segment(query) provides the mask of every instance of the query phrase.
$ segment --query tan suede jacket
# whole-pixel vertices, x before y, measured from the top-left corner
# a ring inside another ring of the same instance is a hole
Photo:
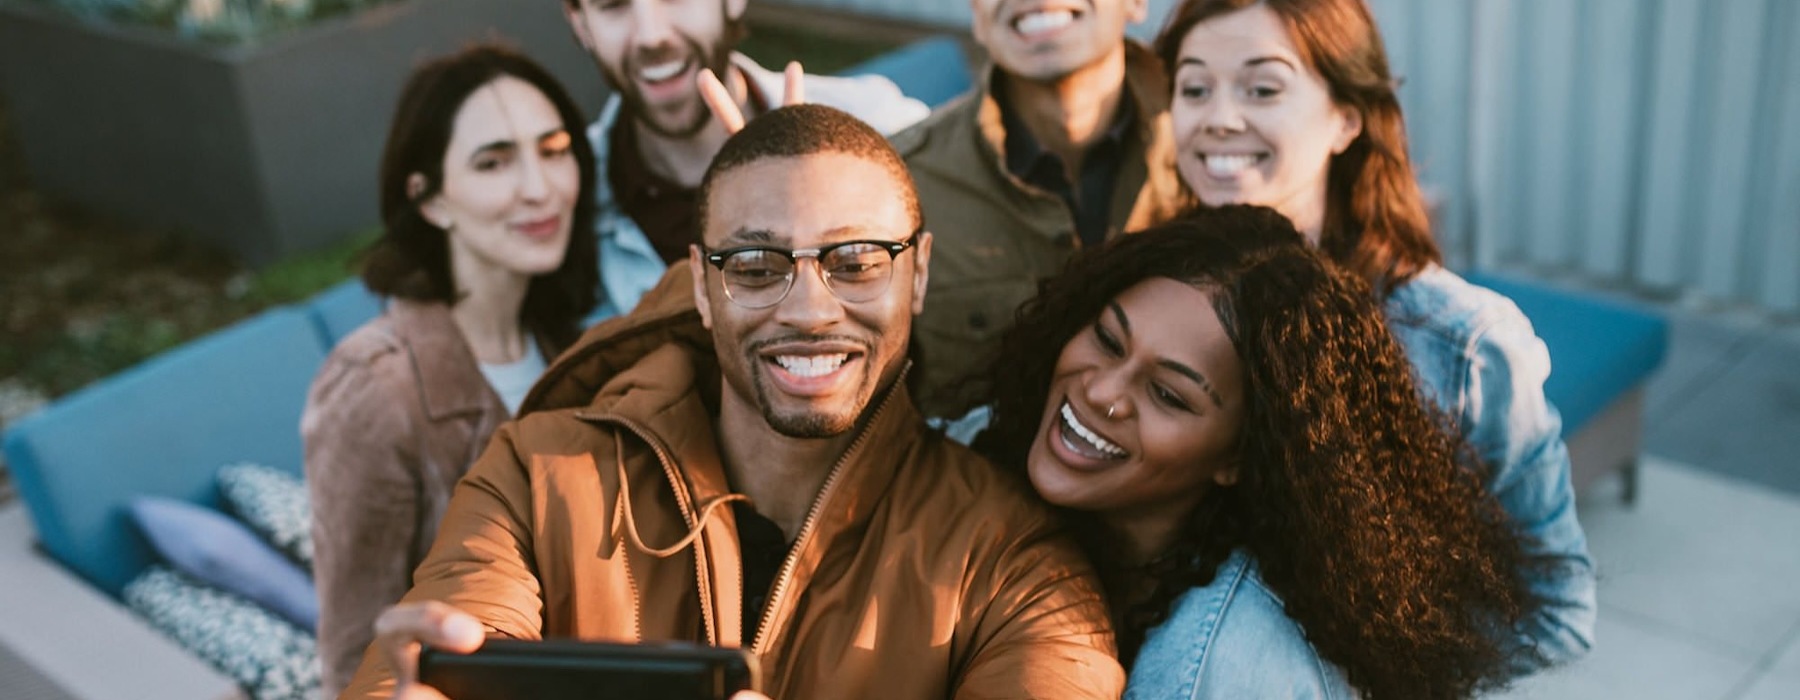
[[[999,107],[990,91],[994,67],[979,87],[892,138],[915,180],[927,230],[934,235],[925,311],[914,327],[923,376],[917,380],[919,408],[928,416],[956,418],[986,399],[990,388],[984,376],[995,360],[1001,336],[1011,325],[1017,308],[1037,293],[1038,282],[1059,272],[1081,244],[1071,211],[1056,195],[1019,180],[1006,169],[1003,147],[1007,140]],[[1126,42],[1126,87],[1140,121],[1127,139],[1110,206],[1108,236],[1141,229],[1173,217],[1187,200],[1175,168],[1175,149],[1168,111],[1170,88],[1159,59],[1141,45]]]
[[[305,472],[313,510],[315,577],[321,603],[318,642],[325,691],[335,693],[346,685],[373,637],[372,624],[379,611],[397,601],[412,585],[412,573],[430,547],[456,481],[467,471],[498,425],[508,417],[502,402],[488,385],[445,304],[392,300],[383,315],[355,330],[335,347],[311,386],[301,425]]]
[[[751,648],[761,659],[765,691],[778,700],[813,698],[1117,698],[1123,685],[1103,600],[1090,569],[1023,485],[955,443],[925,429],[903,386],[887,392],[831,472],[773,585],[758,630],[742,630],[741,560],[731,509],[709,508],[729,492],[713,428],[721,380],[708,336],[691,304],[685,264],[677,264],[635,312],[592,329],[535,388],[519,420],[500,428],[492,445],[457,488],[438,538],[406,601],[444,601],[478,617],[493,635],[522,639],[682,640]],[[390,668],[371,651],[346,697],[385,697],[392,683]]]

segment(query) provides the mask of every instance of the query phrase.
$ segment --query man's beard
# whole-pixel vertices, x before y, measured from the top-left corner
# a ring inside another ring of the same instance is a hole
[[[695,89],[693,99],[700,107],[688,122],[672,128],[656,120],[640,92],[640,88],[634,77],[636,67],[648,63],[654,63],[674,52],[666,51],[640,51],[625,61],[625,75],[616,74],[602,62],[602,70],[618,91],[623,103],[624,116],[635,121],[659,136],[672,139],[684,139],[694,136],[711,121],[713,116]],[[721,38],[720,42],[706,50],[693,38],[676,33],[686,50],[681,54],[699,61],[699,68],[709,68],[724,81],[728,79],[729,53]]]
[[[865,343],[860,370],[859,394],[853,405],[840,413],[828,413],[809,411],[793,414],[778,413],[772,400],[769,379],[764,373],[769,371],[762,363],[755,347],[766,347],[769,343],[757,343],[746,354],[751,364],[759,369],[752,380],[757,408],[767,424],[778,433],[787,437],[802,439],[819,439],[835,437],[850,431],[866,411],[871,393],[867,389],[872,380],[870,375],[874,349]]]
[[[851,430],[866,405],[866,401],[859,401],[847,413],[835,415],[815,412],[795,414],[781,414],[776,412],[769,401],[764,383],[759,382],[757,386],[758,404],[763,418],[774,431],[787,437],[801,439],[821,439],[839,436]]]

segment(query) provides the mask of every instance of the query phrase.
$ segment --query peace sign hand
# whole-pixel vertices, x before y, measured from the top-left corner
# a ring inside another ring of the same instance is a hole
[[[724,127],[728,134],[735,134],[744,127],[746,120],[736,101],[716,74],[709,69],[703,69],[698,76],[698,88],[705,103]],[[789,62],[784,69],[784,95],[781,103],[783,107],[805,103],[802,66],[797,62]]]

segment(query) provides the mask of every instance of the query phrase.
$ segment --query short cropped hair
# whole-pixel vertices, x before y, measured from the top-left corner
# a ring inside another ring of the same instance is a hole
[[[726,141],[706,171],[698,191],[699,231],[706,231],[712,186],[724,173],[763,159],[805,156],[826,153],[838,153],[856,157],[878,164],[894,178],[914,229],[923,227],[923,218],[913,180],[900,155],[877,130],[855,117],[835,108],[814,104],[802,104],[778,108],[749,120],[744,128]]]

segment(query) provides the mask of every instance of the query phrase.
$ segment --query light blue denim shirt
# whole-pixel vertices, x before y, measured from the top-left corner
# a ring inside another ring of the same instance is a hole
[[[1436,265],[1390,295],[1385,308],[1389,327],[1409,356],[1422,390],[1461,427],[1465,438],[1492,468],[1488,487],[1532,541],[1532,552],[1550,559],[1551,567],[1530,583],[1546,605],[1515,642],[1522,650],[1535,645],[1537,654],[1514,654],[1513,674],[1521,675],[1580,657],[1592,646],[1596,613],[1594,570],[1576,514],[1568,454],[1560,434],[1560,416],[1542,393],[1550,368],[1548,352],[1521,311],[1506,297],[1472,284]],[[1238,552],[1221,567],[1215,581],[1180,596],[1168,620],[1150,631],[1130,674],[1127,698],[1353,697],[1341,671],[1319,658],[1296,623],[1287,618],[1278,597],[1262,585],[1248,556]]]
[[[1515,653],[1514,675],[1522,675],[1579,658],[1592,647],[1597,611],[1594,568],[1577,515],[1568,452],[1561,435],[1561,418],[1544,394],[1544,384],[1551,370],[1548,349],[1512,300],[1468,281],[1435,264],[1391,295],[1385,307],[1389,328],[1406,350],[1424,392],[1459,425],[1464,436],[1491,470],[1487,486],[1531,541],[1529,553],[1549,559],[1549,567],[1531,583],[1545,605],[1517,643],[1522,647],[1535,646],[1540,659]]]
[[[1128,700],[1278,698],[1316,700],[1356,698],[1357,694],[1340,668],[1321,659],[1306,639],[1299,625],[1286,616],[1281,598],[1264,584],[1251,556],[1239,550],[1220,565],[1210,584],[1190,589],[1175,600],[1169,619],[1150,631],[1133,667],[1124,697]]]

